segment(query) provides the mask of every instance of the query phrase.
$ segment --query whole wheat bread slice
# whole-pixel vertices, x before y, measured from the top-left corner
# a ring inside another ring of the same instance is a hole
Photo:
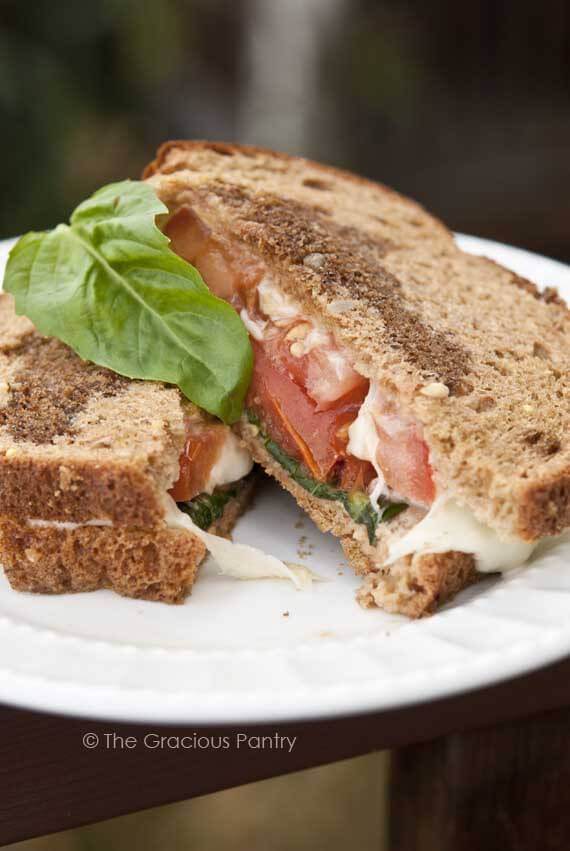
[[[202,543],[190,533],[169,528],[164,521],[164,495],[179,475],[179,459],[185,440],[185,417],[203,418],[204,414],[182,398],[178,390],[156,382],[132,381],[82,360],[60,341],[40,335],[26,318],[15,316],[12,296],[0,294],[0,560],[14,589],[53,592],[111,587],[127,595],[176,603],[187,594],[206,551]],[[251,494],[249,483],[228,504],[214,531],[227,535]],[[31,525],[30,520],[66,524],[104,523],[73,528]]]
[[[238,241],[267,262],[283,290],[299,301],[303,311],[331,330],[337,341],[353,353],[358,371],[398,394],[403,406],[422,423],[438,485],[473,510],[477,517],[501,533],[531,540],[563,531],[570,523],[570,312],[552,288],[541,293],[535,285],[491,261],[461,252],[447,228],[415,203],[377,183],[306,160],[247,146],[182,140],[163,145],[145,173],[172,213],[187,203],[216,232]],[[393,607],[418,614],[474,577],[473,559],[461,554],[411,558],[371,580],[378,601],[401,597]],[[355,568],[363,573],[370,569],[366,555],[344,510],[304,493],[265,456],[260,441],[249,437],[256,458],[298,498],[318,524],[339,534]],[[439,399],[425,393],[432,383],[444,384],[450,394]],[[390,528],[382,528],[380,544],[392,534]]]
[[[183,530],[172,529],[163,525],[145,529],[122,526],[113,527],[85,526],[75,529],[37,527],[9,517],[0,516],[0,562],[11,585],[15,590],[39,593],[69,593],[109,588],[124,596],[168,603],[182,603],[190,592],[200,565],[206,555],[206,548],[198,538]],[[225,536],[229,535],[236,521],[251,499],[254,483],[249,476],[236,495],[226,506],[222,516],[208,531]]]

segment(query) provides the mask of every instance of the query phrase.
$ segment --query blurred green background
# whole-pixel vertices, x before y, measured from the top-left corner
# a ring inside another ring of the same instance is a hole
[[[0,103],[2,170],[1,175],[0,236],[47,227],[66,217],[74,205],[104,181],[138,175],[160,142],[169,137],[203,137],[253,142],[319,158],[377,178],[413,196],[443,217],[453,228],[522,245],[560,258],[570,258],[570,165],[570,4],[565,0],[545,0],[539,6],[526,0],[486,0],[461,4],[453,0],[207,0],[99,0],[92,3],[2,0],[0,7]]]
[[[457,230],[495,238],[570,261],[570,3],[566,0],[488,0],[460,3],[455,0],[156,0],[35,1],[0,0],[0,238],[51,226],[67,217],[74,206],[102,183],[138,175],[163,139],[189,137],[243,141],[308,155],[377,178],[420,200]],[[257,849],[380,849],[385,831],[384,809],[386,758],[379,755],[271,781],[17,846],[23,851],[128,848]]]

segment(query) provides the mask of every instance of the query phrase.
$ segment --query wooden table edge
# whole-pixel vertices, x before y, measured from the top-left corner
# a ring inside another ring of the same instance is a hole
[[[243,784],[384,749],[400,747],[474,729],[504,724],[570,705],[570,657],[536,671],[474,691],[419,704],[372,713],[321,720],[230,726],[130,724],[67,717],[0,706],[0,845],[218,791]],[[192,737],[228,737],[229,747],[176,747],[176,738],[192,743]],[[237,734],[269,738],[283,736],[283,746],[252,748],[247,744],[237,746]],[[146,746],[145,735],[170,737],[175,746]],[[90,748],[82,743],[86,733],[98,736],[98,746]],[[130,736],[137,743],[132,747],[123,744]],[[291,750],[285,739],[295,740]]]

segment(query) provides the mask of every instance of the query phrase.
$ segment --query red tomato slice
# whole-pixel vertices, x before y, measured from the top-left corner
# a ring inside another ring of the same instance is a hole
[[[202,426],[192,426],[188,432],[183,452],[180,457],[180,472],[178,480],[168,492],[176,502],[189,501],[205,490],[211,471],[217,460],[226,437],[226,428],[223,424],[209,423]]]
[[[257,285],[265,272],[264,265],[242,249],[222,237],[213,235],[210,229],[188,205],[184,205],[169,219],[164,228],[164,232],[171,240],[170,249],[197,268],[209,289],[217,296],[233,303],[240,296],[244,297],[249,289]]]
[[[166,223],[163,230],[170,240],[170,248],[178,255],[192,264],[200,254],[208,249],[211,241],[211,231],[189,206],[185,205],[178,210]]]
[[[259,343],[252,340],[255,356],[253,377],[248,396],[248,405],[258,412],[268,433],[286,452],[304,463],[315,478],[326,480],[337,462],[343,458],[347,440],[346,426],[354,420],[365,395],[366,388],[347,394],[334,409],[319,411],[315,403],[286,371],[284,365],[272,359]]]
[[[435,489],[429,459],[429,450],[422,437],[420,427],[411,420],[403,418],[399,424],[396,417],[389,417],[389,428],[382,428],[382,417],[378,423],[378,433],[380,438],[378,446],[377,459],[388,486],[397,494],[412,502],[428,505],[432,503],[435,497]]]
[[[340,472],[339,487],[343,490],[349,492],[360,491],[367,492],[369,484],[376,476],[373,466],[369,463],[348,454],[342,463]]]
[[[302,346],[302,340],[294,336],[297,328],[309,328],[307,321],[297,321],[265,340],[263,345],[272,358],[281,362],[294,380],[305,390],[307,395],[316,403],[319,410],[333,407],[350,392],[360,388],[365,394],[368,387],[367,379],[355,372],[350,366],[348,362],[333,345],[316,346],[305,354],[295,355],[291,354],[291,347]]]

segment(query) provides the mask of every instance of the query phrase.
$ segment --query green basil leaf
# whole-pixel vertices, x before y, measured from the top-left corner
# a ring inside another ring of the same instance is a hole
[[[12,248],[4,279],[4,289],[15,296],[17,313],[27,315],[42,334],[58,337],[83,358],[131,378],[157,380],[175,384],[191,401],[230,424],[239,418],[251,373],[253,357],[247,332],[234,308],[209,292],[197,270],[170,250],[168,238],[156,227],[155,216],[169,212],[150,185],[135,181],[125,181],[104,187],[76,208],[67,226],[63,224],[48,232],[27,234]]]

